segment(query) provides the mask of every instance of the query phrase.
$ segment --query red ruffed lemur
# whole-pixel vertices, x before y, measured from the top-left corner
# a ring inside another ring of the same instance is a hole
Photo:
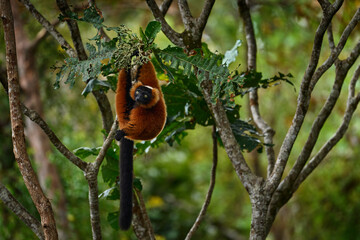
[[[119,74],[116,93],[116,111],[118,118],[120,131],[118,130],[115,137],[120,143],[120,161],[119,165],[120,175],[120,210],[119,225],[122,230],[126,230],[130,227],[132,219],[132,205],[133,173],[133,150],[134,144],[133,140],[150,140],[156,137],[162,130],[165,124],[166,118],[166,107],[162,92],[152,63],[149,61],[138,68],[134,84],[132,84],[131,69],[122,69]]]

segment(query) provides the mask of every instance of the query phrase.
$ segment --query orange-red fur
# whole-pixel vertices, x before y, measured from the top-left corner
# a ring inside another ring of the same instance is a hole
[[[129,93],[129,89],[125,89],[128,81],[126,69],[122,69],[119,75],[116,94],[116,110],[118,118],[120,130],[125,131],[125,137],[132,140],[149,140],[155,138],[163,129],[166,119],[166,107],[162,93],[152,64],[150,61],[144,64],[139,70],[137,81],[131,88]],[[142,85],[144,85],[152,87],[153,100],[149,104],[141,105],[135,103],[134,108],[127,112],[128,105],[126,95],[130,94],[131,98],[134,99],[134,95],[135,89]]]

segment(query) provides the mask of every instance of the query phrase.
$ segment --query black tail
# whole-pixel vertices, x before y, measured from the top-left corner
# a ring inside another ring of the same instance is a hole
[[[120,229],[125,230],[129,229],[132,221],[132,202],[133,170],[133,150],[134,142],[124,137],[120,142],[120,161],[119,165],[120,175],[120,214],[119,223]]]

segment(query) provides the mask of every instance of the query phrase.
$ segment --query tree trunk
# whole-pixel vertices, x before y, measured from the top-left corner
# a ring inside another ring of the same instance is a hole
[[[68,226],[66,200],[64,190],[56,166],[49,161],[48,154],[51,150],[49,141],[46,135],[39,126],[28,118],[25,118],[25,132],[30,144],[34,151],[34,158],[39,170],[37,173],[41,187],[44,189],[52,203],[59,228],[58,231],[60,239],[67,239]],[[14,15],[14,21],[17,50],[17,56],[19,68],[19,77],[20,85],[23,91],[24,101],[25,104],[28,108],[37,111],[43,118],[43,105],[41,99],[40,92],[39,75],[36,66],[36,47],[39,43],[30,41],[23,27],[24,26],[19,9],[19,4],[13,0],[11,2]]]
[[[268,235],[266,222],[267,220],[267,214],[268,208],[270,201],[269,195],[264,189],[264,185],[265,187],[264,181],[258,181],[258,183],[254,186],[253,190],[250,194],[250,199],[252,207],[252,214],[250,234],[250,240],[262,240],[266,239],[267,233]]]

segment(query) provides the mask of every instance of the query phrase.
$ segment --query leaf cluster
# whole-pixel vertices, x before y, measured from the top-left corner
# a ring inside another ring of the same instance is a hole
[[[261,73],[253,71],[244,72],[230,71],[228,66],[235,61],[238,53],[237,48],[242,44],[238,40],[232,49],[226,52],[225,56],[221,54],[211,52],[205,43],[201,49],[197,49],[189,54],[179,47],[170,46],[164,49],[159,49],[154,42],[156,35],[161,31],[161,23],[154,21],[150,22],[144,31],[140,28],[140,38],[125,26],[113,27],[104,26],[102,16],[94,6],[84,10],[84,15],[80,17],[77,13],[69,13],[65,16],[60,16],[61,21],[68,18],[86,22],[91,24],[99,31],[86,46],[89,56],[87,60],[80,60],[76,58],[66,58],[62,66],[58,67],[57,77],[55,87],[59,87],[59,83],[63,80],[73,86],[77,78],[81,77],[87,84],[82,94],[85,96],[89,93],[96,90],[116,90],[117,74],[120,68],[130,68],[135,65],[140,65],[149,60],[151,52],[155,57],[152,61],[158,73],[163,73],[163,77],[169,79],[169,84],[163,87],[163,91],[168,111],[168,118],[165,128],[157,138],[151,141],[142,142],[135,144],[139,154],[144,153],[151,147],[156,147],[165,141],[170,145],[178,143],[186,136],[186,130],[195,128],[196,124],[207,126],[214,124],[212,116],[202,94],[201,87],[202,82],[206,80],[211,81],[213,86],[212,101],[221,101],[225,107],[235,136],[243,150],[251,151],[256,148],[262,146],[259,135],[251,124],[240,119],[239,111],[240,107],[235,101],[235,97],[244,95],[257,88],[266,88],[281,81],[289,82],[290,74],[286,75],[281,73],[277,76],[271,78],[263,79]],[[115,37],[106,42],[102,34],[102,29],[116,33]]]

